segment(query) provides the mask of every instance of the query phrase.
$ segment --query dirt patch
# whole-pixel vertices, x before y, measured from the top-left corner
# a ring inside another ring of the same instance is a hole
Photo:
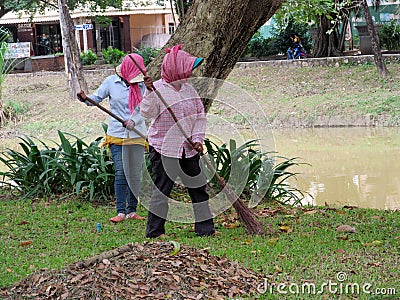
[[[0,296],[4,299],[17,299],[21,298],[38,299],[217,299],[236,298],[244,295],[249,296],[255,293],[258,285],[263,282],[263,278],[253,271],[242,267],[238,264],[223,257],[211,256],[206,249],[199,250],[184,246],[180,246],[180,251],[174,255],[176,248],[169,242],[149,242],[142,244],[128,244],[84,261],[73,264],[64,269],[38,272],[33,274],[10,288],[0,290]]]

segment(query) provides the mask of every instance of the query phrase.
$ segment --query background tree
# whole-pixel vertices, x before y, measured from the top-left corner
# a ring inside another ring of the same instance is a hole
[[[179,17],[179,21],[182,21],[185,16],[186,15],[189,8],[193,2],[195,0],[175,0],[175,8],[177,13]]]
[[[296,22],[303,23],[307,23],[311,25],[315,24],[319,25],[313,31],[314,50],[313,55],[315,57],[338,56],[343,54],[344,46],[345,30],[348,24],[351,13],[357,13],[360,8],[363,10],[371,41],[376,67],[377,65],[379,76],[386,77],[389,73],[384,63],[379,42],[378,34],[374,26],[367,2],[367,0],[312,0],[306,1],[286,0],[277,15],[279,22],[283,23],[286,19],[291,18]],[[381,0],[373,0],[374,8],[378,9]]]
[[[6,116],[4,110],[4,105],[2,99],[2,86],[5,79],[10,70],[10,66],[13,64],[7,64],[6,57],[8,51],[7,42],[7,41],[10,36],[8,31],[2,27],[0,27],[0,128],[6,120]]]
[[[371,40],[372,50],[374,54],[374,60],[378,70],[378,72],[381,77],[385,77],[389,75],[389,72],[384,62],[379,41],[379,37],[374,25],[372,17],[370,13],[368,5],[367,0],[360,0],[363,10],[368,30]],[[380,0],[375,0],[374,5],[378,10],[379,6]]]
[[[82,90],[86,93],[88,93],[87,83],[86,82],[83,73],[82,64],[80,58],[80,51],[75,37],[75,33],[74,24],[69,12],[67,5],[67,0],[58,0],[58,6],[60,17],[60,24],[62,36],[62,41],[64,56],[65,65],[65,69],[67,77],[69,89],[69,94],[71,99],[75,99],[78,91]]]
[[[306,1],[284,0],[282,7],[277,14],[277,20],[281,27],[285,28],[289,20],[299,24],[306,24],[312,28],[311,32],[313,41],[313,57],[319,57],[338,56],[343,54],[344,46],[344,39],[345,31],[352,8],[356,7],[351,0],[312,0]]]
[[[0,0],[0,8],[5,9],[1,12],[16,11],[14,12],[24,11],[29,13],[33,16],[37,13],[43,13],[45,9],[51,7],[59,10],[60,16],[60,24],[62,36],[62,42],[64,51],[65,67],[68,82],[69,92],[71,99],[76,99],[76,93],[81,89],[87,92],[87,85],[83,73],[82,64],[80,58],[80,51],[75,36],[74,24],[69,12],[71,10],[78,8],[89,7],[92,12],[101,11],[108,7],[122,8],[122,0],[21,0],[17,1],[11,0]]]
[[[252,37],[263,24],[278,10],[281,5],[281,0],[212,0],[204,1],[194,0],[187,13],[174,34],[167,43],[165,48],[178,44],[185,44],[184,50],[196,56],[205,58],[205,62],[196,71],[199,76],[221,79],[226,79],[249,42]],[[163,57],[165,53],[161,50],[159,54],[148,66],[149,72],[154,80],[160,77],[161,65]],[[206,111],[212,106],[212,99],[204,99]]]

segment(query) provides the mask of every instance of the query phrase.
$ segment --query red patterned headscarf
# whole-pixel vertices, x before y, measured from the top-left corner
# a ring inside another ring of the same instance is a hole
[[[129,83],[136,77],[142,74],[140,70],[129,56],[133,58],[143,71],[146,72],[146,68],[145,67],[143,58],[139,55],[135,53],[126,55],[123,60],[120,68],[122,77]],[[137,105],[139,105],[142,100],[142,94],[139,87],[138,83],[130,84],[129,97],[129,109],[132,114]]]
[[[177,45],[167,49],[166,50],[167,53],[163,59],[161,77],[168,83],[189,78],[192,73],[193,66],[196,60],[196,57],[192,56],[188,53],[182,50],[183,45]]]

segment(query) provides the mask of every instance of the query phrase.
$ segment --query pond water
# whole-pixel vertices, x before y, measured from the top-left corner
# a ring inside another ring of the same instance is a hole
[[[388,209],[400,209],[400,128],[360,128],[327,128],[305,129],[294,129],[256,130],[260,138],[267,142],[267,144],[275,143],[275,150],[278,154],[288,158],[299,157],[298,161],[310,164],[297,166],[290,169],[291,172],[298,172],[297,180],[292,182],[296,187],[309,193],[310,197],[304,198],[304,204],[337,206],[350,205],[367,208]],[[220,130],[225,132],[223,140],[231,138],[236,139],[239,146],[247,139],[252,138],[243,134],[244,140],[238,139],[240,135],[232,131],[231,136],[226,136],[226,130]],[[5,147],[18,148],[16,139],[0,140],[0,148]],[[215,134],[221,137],[222,133]],[[0,165],[0,169],[5,167]]]
[[[320,205],[326,204],[335,206],[350,205],[367,208],[388,209],[400,209],[400,128],[319,128],[315,129],[295,129],[273,130],[277,152],[286,157],[300,157],[302,161],[310,164],[310,166],[302,165],[294,168],[295,171],[301,173],[294,184],[300,189],[308,192],[312,197],[305,199],[305,203]]]

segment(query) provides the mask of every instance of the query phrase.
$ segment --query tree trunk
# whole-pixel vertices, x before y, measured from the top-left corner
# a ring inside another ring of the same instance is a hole
[[[165,47],[167,48],[177,44],[184,44],[184,50],[196,56],[205,58],[204,62],[196,71],[196,76],[221,79],[222,80],[226,79],[249,42],[251,38],[255,33],[276,11],[281,5],[282,0],[215,0],[203,1],[195,0],[192,4],[182,23],[179,25],[175,33],[170,39]],[[148,68],[154,80],[160,77],[161,65],[164,54],[162,50],[157,58],[152,61]],[[205,106],[206,112],[212,106],[212,99],[205,99]]]
[[[334,29],[329,35],[328,32],[332,27],[330,20],[326,15],[322,15],[319,20],[319,27],[315,28],[313,36],[312,36],[314,47],[313,57],[319,57],[338,56],[342,54],[339,50],[339,42],[336,31]]]
[[[74,24],[68,9],[66,0],[58,0],[58,4],[60,17],[60,24],[62,36],[62,40],[65,64],[65,68],[67,77],[69,90],[69,94],[71,99],[76,99],[77,92],[82,90],[86,93],[88,92],[87,85],[83,75],[82,64],[80,58],[80,53],[77,42],[76,43]]]
[[[0,18],[2,17],[10,11],[10,10],[5,8],[4,6],[0,6]]]
[[[343,24],[340,36],[338,49],[339,49],[341,53],[343,53],[345,49],[345,42],[346,30],[349,25],[349,19],[346,17],[343,22]]]
[[[368,30],[371,40],[372,49],[374,54],[374,60],[377,67],[378,71],[380,77],[385,77],[389,75],[389,72],[384,62],[384,61],[381,50],[379,41],[379,37],[375,29],[373,22],[372,16],[371,16],[367,2],[367,0],[362,0],[361,4],[363,8],[365,18]]]

